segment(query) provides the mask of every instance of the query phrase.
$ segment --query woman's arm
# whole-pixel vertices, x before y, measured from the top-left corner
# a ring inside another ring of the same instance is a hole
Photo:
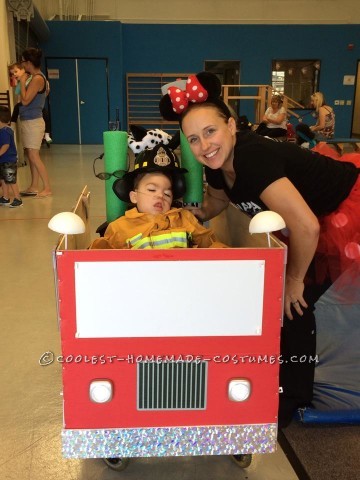
[[[211,229],[207,228],[200,224],[194,214],[186,209],[182,209],[181,215],[184,220],[184,226],[186,226],[187,231],[191,233],[192,240],[195,245],[201,248],[228,248],[228,246],[221,242],[217,239],[215,233]]]
[[[268,118],[268,122],[274,124],[279,125],[285,120],[286,116],[286,112],[282,113],[277,116],[273,115],[270,115]]]
[[[26,88],[26,83],[27,75],[23,75],[20,77],[21,91],[21,102],[24,106],[30,104],[40,90],[41,91],[44,87],[44,83],[45,81],[42,75],[38,75],[34,76]]]
[[[274,113],[269,113],[267,116],[267,122],[275,125],[280,125],[285,119],[287,115],[286,111],[284,107],[281,107],[281,108],[278,112]]]
[[[318,241],[320,228],[317,218],[311,210],[299,192],[287,178],[283,177],[270,185],[264,190],[260,196],[261,200],[266,204],[268,208],[280,214],[283,218],[289,231],[289,248],[285,287],[285,312],[289,319],[293,319],[291,308],[292,307],[296,310],[298,314],[302,315],[302,307],[306,308],[307,305],[303,297],[304,285],[304,280],[306,273],[315,253]]]
[[[264,123],[268,123],[269,121],[269,116],[271,113],[271,108],[269,107],[265,112],[263,117],[262,120]]]
[[[203,202],[201,208],[190,208],[191,212],[201,221],[206,221],[215,217],[219,214],[226,209],[229,204],[229,199],[223,190],[214,189],[214,188],[208,185],[207,190],[204,196]]]
[[[0,157],[5,154],[8,149],[9,149],[10,145],[11,144],[3,144],[0,148]]]

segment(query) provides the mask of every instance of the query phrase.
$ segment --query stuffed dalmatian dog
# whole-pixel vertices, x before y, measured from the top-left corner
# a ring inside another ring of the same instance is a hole
[[[160,143],[167,145],[173,137],[161,129],[147,130],[141,126],[131,125],[130,128],[130,132],[128,135],[128,145],[135,155],[141,152],[146,149],[151,149]]]

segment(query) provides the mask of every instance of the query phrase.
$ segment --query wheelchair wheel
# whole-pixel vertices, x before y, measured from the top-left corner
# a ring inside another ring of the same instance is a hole
[[[249,467],[252,461],[252,455],[250,454],[237,454],[231,456],[232,460],[241,468],[245,468]]]
[[[110,469],[117,471],[122,471],[128,466],[130,458],[123,457],[121,458],[104,458],[103,460]]]

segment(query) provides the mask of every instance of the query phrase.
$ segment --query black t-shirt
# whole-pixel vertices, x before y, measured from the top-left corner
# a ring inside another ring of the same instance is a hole
[[[337,161],[312,151],[304,149],[295,144],[287,142],[277,142],[260,136],[252,132],[238,132],[234,153],[234,167],[236,178],[233,186],[230,190],[225,182],[223,175],[220,169],[215,170],[205,167],[206,178],[209,185],[216,189],[222,189],[233,203],[248,214],[253,215],[268,208],[259,199],[262,192],[272,183],[280,178],[287,177],[297,189],[305,200],[315,215],[319,216],[327,214],[335,210],[342,201],[347,197],[356,181],[359,173],[355,165],[349,162]]]

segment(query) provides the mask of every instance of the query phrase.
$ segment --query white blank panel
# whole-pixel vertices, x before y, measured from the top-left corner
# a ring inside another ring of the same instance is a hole
[[[75,262],[76,314],[77,336],[83,338],[126,337],[176,337],[261,335],[262,323],[265,261],[261,260],[211,260],[207,261],[142,261],[100,262]]]

